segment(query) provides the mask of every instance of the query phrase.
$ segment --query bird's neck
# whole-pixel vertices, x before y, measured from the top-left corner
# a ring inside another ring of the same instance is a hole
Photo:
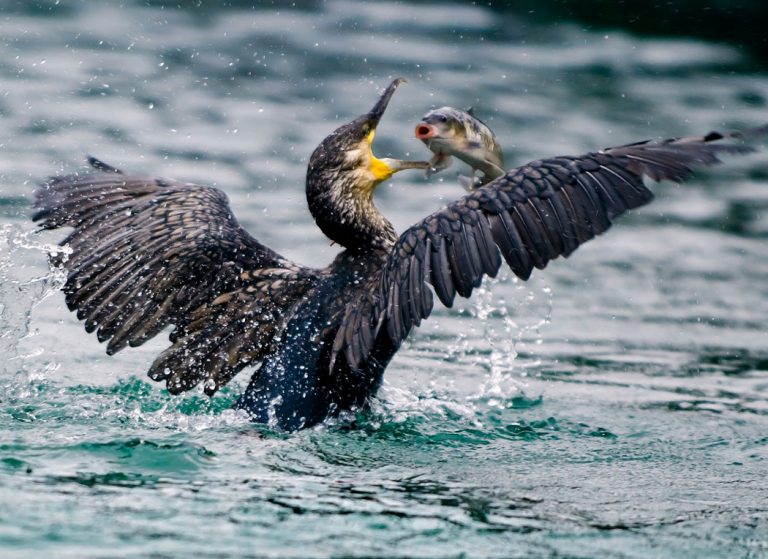
[[[370,190],[355,188],[340,181],[331,185],[325,181],[315,181],[308,175],[307,186],[307,199],[310,211],[320,229],[332,240],[348,249],[355,251],[390,247],[396,239],[396,234],[393,226],[376,207],[373,200],[373,186]]]

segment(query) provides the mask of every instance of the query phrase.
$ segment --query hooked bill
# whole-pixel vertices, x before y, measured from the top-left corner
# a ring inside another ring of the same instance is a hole
[[[471,190],[505,174],[502,150],[494,134],[487,125],[475,117],[471,112],[449,107],[443,107],[429,111],[415,127],[415,136],[422,141],[435,155],[430,161],[430,168],[425,172],[428,177],[450,166],[452,161],[451,157],[455,156],[469,165],[472,169],[472,177],[459,176],[459,181],[467,190]],[[482,173],[482,177],[474,177],[477,171]]]

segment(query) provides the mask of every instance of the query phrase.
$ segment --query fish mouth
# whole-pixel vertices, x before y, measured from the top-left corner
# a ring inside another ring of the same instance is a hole
[[[436,127],[432,125],[421,122],[416,126],[415,131],[415,137],[420,140],[425,141],[435,137],[439,134]]]

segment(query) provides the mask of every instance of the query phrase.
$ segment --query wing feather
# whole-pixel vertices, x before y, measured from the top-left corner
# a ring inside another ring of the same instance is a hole
[[[92,172],[51,178],[35,192],[35,219],[45,229],[73,227],[62,243],[72,248],[69,257],[55,257],[53,262],[64,267],[68,275],[64,289],[67,306],[83,321],[87,332],[96,331],[99,341],[107,343],[107,353],[112,354],[128,345],[137,347],[170,326],[176,326],[170,337],[173,344],[158,358],[150,371],[151,378],[167,380],[169,389],[177,393],[206,380],[206,391],[212,393],[245,365],[263,357],[271,348],[271,337],[281,328],[281,309],[274,301],[281,301],[289,307],[292,297],[300,297],[312,284],[313,271],[296,266],[258,242],[239,226],[229,207],[225,194],[213,188],[167,180],[131,176],[91,157]]]
[[[442,303],[450,308],[456,294],[467,297],[479,286],[484,275],[495,275],[501,263],[500,254],[518,277],[528,279],[534,267],[540,269],[559,256],[568,256],[582,244],[610,228],[613,220],[627,211],[650,202],[653,196],[642,179],[680,181],[689,178],[696,167],[718,163],[720,154],[741,154],[751,150],[748,146],[718,143],[722,139],[760,136],[768,133],[768,126],[745,133],[726,136],[715,132],[701,137],[631,144],[575,157],[559,157],[531,162],[474,191],[408,229],[395,244],[381,273],[371,279],[370,291],[378,295],[374,299],[361,298],[348,304],[346,314],[333,346],[333,362],[337,354],[344,354],[351,368],[359,368],[381,340],[377,333],[383,325],[389,338],[386,342],[398,346],[413,327],[430,314],[433,304],[430,285]],[[357,333],[368,329],[368,334],[356,336],[353,344],[349,344],[349,328]]]

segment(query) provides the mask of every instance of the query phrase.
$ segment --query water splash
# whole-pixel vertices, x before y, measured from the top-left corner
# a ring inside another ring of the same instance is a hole
[[[127,411],[119,409],[115,410],[105,409],[102,415],[105,419],[111,415],[118,420],[127,420],[133,425],[151,429],[167,429],[187,433],[195,433],[213,429],[218,429],[230,427],[241,428],[250,428],[254,425],[247,413],[242,410],[228,409],[219,412],[209,411],[203,413],[196,411],[190,414],[180,410],[170,402],[157,411],[142,411],[141,406],[138,402],[132,409]]]
[[[417,392],[390,384],[385,380],[378,396],[372,400],[371,405],[372,416],[379,419],[379,423],[401,423],[417,417],[439,417],[444,418],[452,416],[461,418],[472,423],[476,423],[477,410],[470,404],[464,404],[442,397],[438,391],[433,389]]]
[[[66,280],[66,272],[61,268],[52,267],[48,273],[39,276],[39,267],[26,264],[30,259],[41,260],[55,254],[64,254],[65,259],[69,252],[68,248],[40,241],[38,231],[28,230],[18,225],[7,224],[0,227],[0,319],[4,327],[0,335],[0,354],[4,356],[1,372],[17,372],[23,369],[24,361],[38,354],[24,355],[19,352],[19,342],[25,338],[33,336],[37,333],[30,329],[31,315],[34,308],[45,299],[62,288]]]
[[[372,407],[373,416],[387,423],[399,423],[421,417],[449,417],[460,418],[469,424],[481,425],[483,413],[489,409],[521,409],[539,405],[542,400],[541,394],[532,392],[528,377],[529,371],[541,366],[541,360],[528,358],[519,360],[519,349],[531,344],[538,345],[544,341],[540,330],[550,322],[553,306],[553,293],[551,288],[539,278],[532,283],[522,282],[508,270],[502,269],[496,279],[486,278],[481,287],[475,290],[471,299],[458,312],[472,316],[475,326],[456,334],[445,344],[444,361],[454,363],[467,361],[467,367],[487,371],[482,381],[472,385],[478,387],[464,397],[456,395],[454,382],[446,377],[443,370],[435,368],[430,380],[420,379],[418,385],[405,388],[388,383],[386,379]],[[485,344],[479,341],[478,337],[485,340]],[[470,322],[466,316],[460,319]]]
[[[528,338],[534,338],[534,343],[539,344],[543,341],[540,331],[550,320],[553,300],[551,287],[545,285],[539,289],[533,289],[528,285],[523,283],[508,270],[503,267],[497,278],[487,280],[476,291],[472,300],[471,314],[483,323],[484,336],[490,347],[490,355],[483,358],[489,370],[488,375],[476,394],[470,397],[474,400],[483,400],[491,407],[504,407],[510,399],[522,396],[527,385],[522,379],[528,375],[525,369],[535,367],[539,362],[535,360],[524,364],[518,361],[518,345]],[[501,289],[495,287],[500,285],[511,286],[516,300],[514,310],[507,304],[507,300],[500,295]],[[544,300],[543,314],[540,298]]]

